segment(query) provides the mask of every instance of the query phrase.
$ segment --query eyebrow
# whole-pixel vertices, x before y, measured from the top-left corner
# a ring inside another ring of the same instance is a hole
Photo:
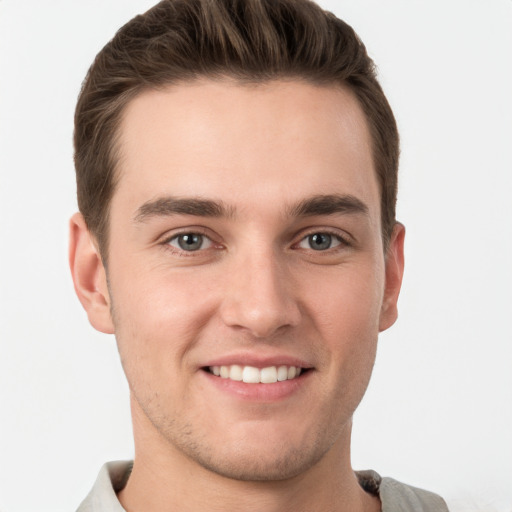
[[[176,215],[188,215],[200,217],[224,218],[233,218],[236,212],[234,207],[228,206],[224,202],[200,198],[183,198],[168,196],[148,201],[138,208],[134,217],[135,222],[142,223],[153,217],[164,217]],[[288,208],[285,213],[291,217],[307,217],[320,215],[349,214],[359,214],[368,215],[368,207],[359,199],[351,195],[327,194],[329,195],[317,195],[307,198]]]
[[[137,211],[134,218],[135,222],[144,222],[153,217],[162,217],[176,215],[187,215],[205,217],[232,217],[234,213],[233,209],[227,206],[223,202],[199,198],[182,198],[169,196],[149,201],[143,204]]]
[[[359,214],[368,215],[369,211],[368,206],[355,196],[347,195],[330,194],[328,195],[316,195],[305,199],[292,207],[287,213],[293,217],[304,217],[320,215],[349,214]]]

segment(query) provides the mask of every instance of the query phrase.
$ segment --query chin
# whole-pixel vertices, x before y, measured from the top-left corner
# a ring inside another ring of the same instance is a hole
[[[290,431],[280,431],[279,427],[270,430],[260,427],[237,430],[228,428],[223,432],[203,437],[195,436],[191,428],[185,429],[187,436],[165,436],[170,443],[180,451],[191,461],[216,474],[230,479],[242,481],[281,481],[291,479],[309,470],[323,458],[332,447],[339,435],[326,436],[325,429],[317,432],[313,429],[300,433],[296,426]]]
[[[264,453],[260,451],[236,450],[232,453],[221,452],[217,453],[189,453],[188,455],[204,468],[216,474],[230,479],[242,481],[281,481],[291,479],[305,472],[315,465],[325,454],[321,450],[301,449],[289,447],[285,448],[281,447],[278,453]]]

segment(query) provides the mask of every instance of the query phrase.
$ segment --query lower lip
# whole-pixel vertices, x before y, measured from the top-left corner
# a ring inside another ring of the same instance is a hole
[[[268,384],[256,383],[254,384],[246,383],[216,376],[202,369],[201,372],[210,384],[214,386],[221,391],[235,396],[241,399],[263,402],[273,402],[285,399],[298,392],[307,382],[312,374],[312,370],[302,373],[300,376],[293,379]]]

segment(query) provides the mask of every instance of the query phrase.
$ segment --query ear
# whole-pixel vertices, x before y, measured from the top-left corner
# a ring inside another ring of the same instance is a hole
[[[404,269],[404,248],[405,228],[402,224],[397,222],[394,226],[386,255],[385,264],[385,285],[383,301],[380,318],[379,330],[384,331],[394,324],[398,316],[397,303],[401,287]]]
[[[110,298],[107,283],[106,273],[95,239],[88,229],[81,213],[75,213],[70,220],[69,262],[76,293],[89,318],[91,325],[99,331],[109,334],[114,334],[114,327],[110,310]]]

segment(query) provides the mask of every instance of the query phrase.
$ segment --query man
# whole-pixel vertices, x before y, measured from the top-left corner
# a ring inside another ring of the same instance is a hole
[[[165,0],[124,26],[98,55],[84,83],[75,116],[75,156],[80,213],[71,219],[70,262],[75,288],[94,328],[115,335],[130,389],[135,447],[135,462],[106,464],[79,511],[291,510],[352,512],[447,510],[442,498],[370,472],[353,473],[350,461],[351,418],[366,389],[374,362],[378,333],[394,324],[403,271],[404,227],[395,220],[398,138],[394,116],[376,79],[372,61],[350,26],[306,0]]]

